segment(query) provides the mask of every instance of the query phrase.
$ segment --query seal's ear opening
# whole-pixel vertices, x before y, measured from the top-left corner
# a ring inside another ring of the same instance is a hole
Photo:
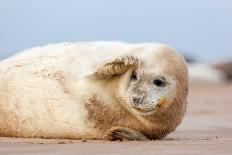
[[[95,72],[91,75],[91,77],[101,79],[109,79],[115,76],[126,73],[129,69],[134,68],[138,68],[139,64],[139,60],[136,57],[132,56],[121,56],[116,58],[115,58],[112,60],[106,62],[102,64],[98,67],[97,68]]]

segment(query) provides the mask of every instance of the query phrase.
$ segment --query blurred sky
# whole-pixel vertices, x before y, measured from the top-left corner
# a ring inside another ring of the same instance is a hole
[[[232,58],[232,0],[81,0],[0,0],[0,58],[6,57],[27,48],[53,43],[67,41],[111,40],[115,40],[133,42],[160,42],[165,43],[179,50],[189,54],[203,61],[214,61],[225,58]]]

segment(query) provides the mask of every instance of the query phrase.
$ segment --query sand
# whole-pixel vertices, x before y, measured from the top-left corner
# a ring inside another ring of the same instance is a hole
[[[14,155],[27,154],[38,154],[43,155],[50,154],[54,154],[58,155],[63,154],[88,154],[101,155],[108,154],[106,155],[116,154],[147,155],[151,154],[160,155],[158,154],[167,155],[171,154],[184,155],[198,155],[196,154],[213,155],[223,154],[227,155],[232,154],[232,83],[218,84],[201,84],[192,84],[190,91],[188,109],[185,117],[181,125],[177,129],[177,130],[163,139],[158,141],[136,142],[123,142],[93,141],[89,141],[85,142],[73,140],[56,140],[9,138],[4,137],[0,138],[0,155],[6,155],[10,154]]]

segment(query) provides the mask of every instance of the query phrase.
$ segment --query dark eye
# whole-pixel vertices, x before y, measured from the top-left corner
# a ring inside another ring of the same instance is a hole
[[[134,71],[131,76],[131,80],[135,80],[134,81],[138,80],[138,77],[136,72]]]
[[[154,85],[158,87],[165,87],[165,81],[162,79],[155,79],[153,82]]]

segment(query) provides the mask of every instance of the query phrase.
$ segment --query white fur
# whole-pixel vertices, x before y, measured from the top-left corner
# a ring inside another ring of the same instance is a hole
[[[15,131],[24,132],[24,137],[32,137],[35,135],[42,135],[46,132],[47,137],[70,137],[74,138],[83,135],[90,135],[99,131],[93,128],[91,123],[86,123],[86,118],[87,112],[84,107],[84,103],[88,100],[83,97],[92,91],[96,91],[97,88],[89,86],[82,78],[87,75],[92,74],[101,63],[117,56],[127,54],[133,48],[144,46],[148,46],[145,44],[140,44],[134,45],[116,42],[96,42],[80,43],[69,43],[53,44],[41,47],[32,48],[0,62],[0,130],[7,128],[15,129]],[[143,57],[149,56],[149,50],[145,51],[141,55],[139,47],[133,54]],[[151,44],[158,48],[163,45],[159,44]],[[110,100],[110,96],[107,97],[103,97],[107,100]],[[61,83],[65,83],[63,87],[61,87]],[[6,113],[8,118],[3,117]],[[148,68],[153,67],[148,64]]]

